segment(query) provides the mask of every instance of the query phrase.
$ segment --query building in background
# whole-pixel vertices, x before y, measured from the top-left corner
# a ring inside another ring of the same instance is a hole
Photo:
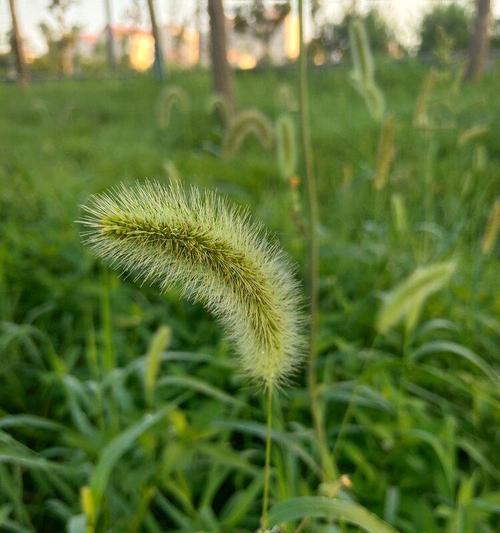
[[[252,69],[266,56],[272,64],[281,65],[298,57],[298,20],[295,14],[287,16],[272,35],[267,46],[262,40],[250,32],[235,31],[234,17],[227,17],[228,54],[229,62],[234,68],[245,69]],[[208,43],[209,39],[208,28],[200,31],[191,27],[174,24],[167,24],[160,27],[164,55],[168,63],[181,68],[191,68],[198,65],[205,66],[209,65]],[[154,60],[154,40],[151,32],[138,27],[117,25],[112,27],[115,58],[118,64],[125,64],[138,71],[144,71],[152,67]],[[107,37],[106,28],[98,34],[82,33],[78,36],[75,53],[88,62],[94,58],[102,61]]]

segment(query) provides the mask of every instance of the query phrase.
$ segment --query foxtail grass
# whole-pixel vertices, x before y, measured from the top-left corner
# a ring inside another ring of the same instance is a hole
[[[391,167],[395,157],[396,151],[394,143],[395,129],[395,117],[392,115],[385,118],[382,125],[377,153],[375,176],[373,184],[376,190],[380,190],[385,187],[389,178]]]
[[[195,188],[183,189],[178,182],[165,186],[153,181],[128,187],[123,185],[110,192],[94,196],[84,208],[85,214],[81,221],[85,241],[97,255],[116,269],[138,281],[158,285],[163,292],[176,284],[184,295],[205,305],[220,321],[238,349],[241,372],[267,389],[267,420],[263,496],[261,524],[263,530],[267,530],[270,487],[272,412],[272,395],[274,390],[287,382],[299,362],[302,342],[298,289],[287,260],[277,243],[270,242],[259,225],[249,221],[248,214],[230,206],[221,198],[212,193],[202,192]],[[146,401],[150,407],[153,402],[153,390],[159,368],[159,353],[168,341],[169,331],[160,330],[150,349],[145,380]]]
[[[229,123],[223,141],[223,155],[227,158],[233,157],[241,148],[245,140],[250,136],[254,136],[264,149],[268,150],[272,148],[274,141],[274,129],[271,122],[266,115],[257,109],[247,109],[236,114]]]
[[[389,292],[386,296],[377,317],[376,328],[381,333],[385,333],[399,322],[402,318],[406,318],[406,330],[411,331],[415,327],[421,310],[425,301],[430,295],[439,290],[450,280],[456,269],[456,264],[453,260],[445,262],[436,263],[423,267],[419,267],[409,276]]]
[[[414,111],[413,120],[413,125],[418,128],[426,128],[432,126],[431,120],[429,116],[429,105],[432,92],[437,84],[439,79],[439,74],[433,69],[431,69],[424,79],[421,86]]]
[[[208,113],[217,113],[219,117],[222,121],[225,126],[230,122],[231,117],[231,113],[230,106],[228,106],[226,99],[220,94],[213,94],[208,97],[207,103],[207,109]]]
[[[122,185],[109,192],[94,196],[84,208],[85,215],[81,221],[85,241],[97,256],[114,268],[137,281],[157,285],[163,293],[173,286],[178,286],[184,296],[200,302],[220,320],[228,335],[234,342],[239,353],[242,372],[265,387],[272,388],[285,383],[297,366],[301,345],[298,289],[287,260],[277,244],[269,241],[259,225],[250,221],[248,214],[230,206],[221,198],[212,193],[202,192],[196,188],[184,189],[177,183],[165,185],[150,181],[130,186]]]
[[[366,29],[362,21],[357,19],[350,24],[349,33],[350,48],[353,62],[353,69],[351,77],[354,86],[363,98],[369,112],[375,120],[380,121],[383,119],[385,111],[385,100],[382,92],[375,81],[375,70],[373,57]]]
[[[482,251],[484,254],[488,254],[492,252],[496,243],[500,229],[500,198],[497,198],[492,208],[487,221],[482,241]]]
[[[457,142],[457,146],[461,147],[474,140],[481,136],[482,136],[489,132],[490,128],[488,125],[480,124],[471,127],[463,131],[458,137]]]
[[[168,86],[163,88],[158,98],[157,105],[157,119],[158,125],[162,130],[168,127],[170,123],[173,109],[176,107],[181,111],[185,113],[189,110],[189,96],[180,86]]]
[[[318,231],[320,222],[316,179],[315,174],[311,133],[309,93],[307,67],[307,54],[304,36],[304,23],[305,17],[303,0],[298,0],[299,20],[299,70],[298,74],[300,130],[302,153],[306,180],[308,221],[307,228],[308,254],[308,278],[309,308],[310,314],[309,325],[308,384],[311,406],[311,412],[313,420],[319,454],[321,460],[323,480],[330,483],[335,477],[336,467],[328,446],[324,422],[323,411],[319,395],[319,389],[317,379],[317,333],[319,316],[319,285],[320,273]]]
[[[281,107],[286,111],[291,112],[296,112],[298,109],[298,104],[297,99],[291,86],[285,83],[281,83],[278,89],[278,102]]]
[[[404,199],[401,195],[397,193],[393,193],[391,197],[391,206],[393,222],[394,227],[398,235],[401,237],[407,234],[409,229],[407,213],[405,204]]]
[[[280,172],[283,179],[288,180],[296,174],[297,162],[297,152],[296,131],[295,124],[291,116],[287,114],[282,114],[278,119],[276,123],[277,156]]]
[[[486,148],[483,144],[479,144],[474,147],[472,161],[474,170],[478,172],[483,172],[486,170],[488,163],[488,152]]]

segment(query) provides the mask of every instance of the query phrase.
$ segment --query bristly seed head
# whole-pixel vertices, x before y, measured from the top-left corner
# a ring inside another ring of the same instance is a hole
[[[302,344],[298,289],[287,260],[278,245],[268,241],[261,227],[249,220],[248,214],[230,206],[221,198],[210,192],[201,192],[195,187],[185,190],[178,184],[164,185],[152,181],[127,187],[122,184],[110,192],[94,196],[84,208],[85,215],[80,222],[85,228],[83,234],[85,241],[95,253],[113,267],[145,283],[155,284],[164,292],[173,285],[179,286],[185,296],[200,302],[219,318],[229,336],[236,344],[244,373],[268,388],[284,384],[299,362]]]

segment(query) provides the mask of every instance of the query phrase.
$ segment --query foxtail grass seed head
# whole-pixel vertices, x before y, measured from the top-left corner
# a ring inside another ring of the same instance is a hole
[[[245,140],[248,136],[253,135],[259,142],[264,149],[268,150],[272,148],[274,141],[274,130],[271,121],[260,111],[256,109],[249,109],[240,112],[233,118],[229,124],[223,140],[223,153],[225,157],[229,158],[235,155],[239,151]]]
[[[476,125],[463,131],[459,136],[457,140],[457,146],[461,147],[474,140],[481,136],[482,136],[489,132],[490,128],[488,125]]]
[[[349,28],[350,47],[353,63],[353,70],[351,76],[353,84],[364,100],[368,110],[372,117],[379,122],[383,119],[385,111],[385,99],[382,92],[376,83],[374,76],[374,63],[367,33],[362,20],[356,19],[351,24]]]
[[[169,327],[165,326],[161,326],[152,338],[148,351],[146,355],[144,377],[144,386],[146,403],[148,407],[152,407],[154,400],[154,394],[157,378],[161,363],[162,354],[167,348],[170,343],[171,337],[171,331]]]
[[[158,98],[157,107],[157,118],[158,124],[161,129],[165,129],[169,126],[173,108],[176,107],[183,112],[186,113],[189,108],[189,98],[187,93],[180,86],[168,86],[163,88]]]
[[[438,74],[433,68],[426,76],[423,81],[417,100],[413,118],[413,123],[415,127],[424,128],[432,126],[428,110],[430,98],[439,78]]]
[[[92,491],[89,486],[82,486],[80,490],[80,501],[81,507],[86,519],[87,527],[87,531],[91,532],[95,531],[94,530],[96,515],[96,508]]]
[[[163,162],[163,168],[165,172],[167,178],[172,181],[178,181],[181,179],[179,170],[177,168],[175,164],[172,160],[168,159]]]
[[[81,221],[85,241],[97,256],[122,273],[133,276],[134,280],[156,285],[164,292],[174,285],[180,288],[184,296],[200,302],[217,317],[236,346],[244,373],[260,384],[270,388],[285,383],[299,363],[302,342],[299,292],[287,260],[277,244],[268,241],[260,226],[250,221],[247,214],[228,205],[221,197],[209,192],[201,192],[195,188],[184,189],[177,183],[162,185],[152,180],[131,186],[120,185],[110,192],[94,196],[84,208],[85,215]]]
[[[487,221],[482,241],[482,252],[485,254],[489,254],[493,250],[498,237],[498,233],[500,232],[500,198],[497,198],[492,208]]]
[[[474,170],[478,172],[483,172],[486,170],[488,163],[488,152],[485,146],[481,144],[474,147],[472,161]]]
[[[419,267],[409,276],[388,293],[385,298],[378,314],[376,328],[381,333],[385,333],[394,326],[404,317],[406,321],[406,330],[410,330],[416,325],[420,311],[425,301],[430,295],[439,290],[450,280],[456,269],[456,264],[453,260]]]
[[[208,97],[207,103],[207,113],[218,113],[222,120],[224,124],[228,124],[230,120],[231,116],[230,109],[225,98],[220,94],[213,94]]]
[[[378,122],[381,122],[384,116],[386,108],[385,100],[384,95],[380,89],[375,82],[371,82],[362,88],[361,93],[364,98],[367,108],[372,118]]]
[[[374,76],[374,63],[367,33],[364,25],[362,21],[357,19],[351,23],[349,28],[350,48],[352,56],[354,72],[353,71],[353,76],[363,85],[373,82]]]
[[[298,111],[299,106],[297,100],[297,98],[293,90],[289,84],[283,83],[278,87],[278,104],[288,112],[294,112]]]
[[[391,197],[391,204],[393,220],[393,224],[395,229],[399,236],[403,236],[408,233],[408,224],[407,213],[405,205],[404,199],[401,195],[397,193],[393,193]]]
[[[395,128],[395,119],[393,115],[384,118],[381,130],[377,155],[374,185],[375,190],[382,190],[386,185],[389,178],[391,167],[395,157],[396,151],[394,144]]]
[[[285,114],[280,116],[276,123],[277,156],[280,172],[284,180],[288,180],[296,174],[297,160],[297,153],[296,130],[294,121],[290,116]]]

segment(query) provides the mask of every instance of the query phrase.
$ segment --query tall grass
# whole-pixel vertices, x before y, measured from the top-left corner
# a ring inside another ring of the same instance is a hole
[[[190,96],[192,129],[162,133],[153,121],[159,87],[145,79],[98,83],[35,85],[27,93],[0,86],[2,153],[0,175],[0,527],[8,531],[78,531],[94,521],[98,531],[249,532],[259,527],[262,505],[266,402],[238,374],[230,345],[201,306],[181,300],[176,288],[163,295],[114,276],[81,250],[75,224],[78,203],[128,177],[162,175],[167,158],[176,168],[183,184],[215,189],[251,210],[271,229],[300,265],[298,276],[307,276],[302,258],[307,244],[290,219],[289,192],[276,174],[276,154],[246,142],[234,160],[218,158],[219,137],[205,107],[209,80],[203,72],[176,73],[177,82]],[[429,69],[412,60],[393,63],[376,59],[377,82],[384,92],[388,111],[397,115],[397,151],[386,186],[375,193],[371,176],[380,131],[351,85],[346,67],[309,69],[310,110],[320,218],[317,234],[321,272],[316,367],[327,442],[339,470],[332,483],[322,487],[323,471],[310,416],[310,402],[305,381],[299,374],[295,388],[273,399],[269,526],[285,530],[320,531],[330,527],[404,531],[495,531],[498,520],[498,346],[500,338],[495,287],[498,269],[498,241],[482,254],[483,240],[498,190],[498,130],[491,121],[498,110],[499,71],[493,69],[482,84],[452,92],[444,81],[434,85],[425,108],[431,125],[443,127],[414,129],[412,122],[418,90]],[[457,266],[450,280],[426,298],[412,330],[405,329],[405,317],[380,334],[375,321],[384,301],[416,270],[452,260]],[[237,75],[239,99],[246,108],[256,106],[273,119],[284,111],[272,97],[282,83],[294,84],[294,72],[269,70]],[[491,129],[457,147],[460,134],[482,123]],[[166,349],[155,350],[154,334],[167,326],[172,334]],[[488,155],[479,169],[474,160],[474,149],[480,143]],[[48,111],[42,114],[34,106],[38,99]]]

